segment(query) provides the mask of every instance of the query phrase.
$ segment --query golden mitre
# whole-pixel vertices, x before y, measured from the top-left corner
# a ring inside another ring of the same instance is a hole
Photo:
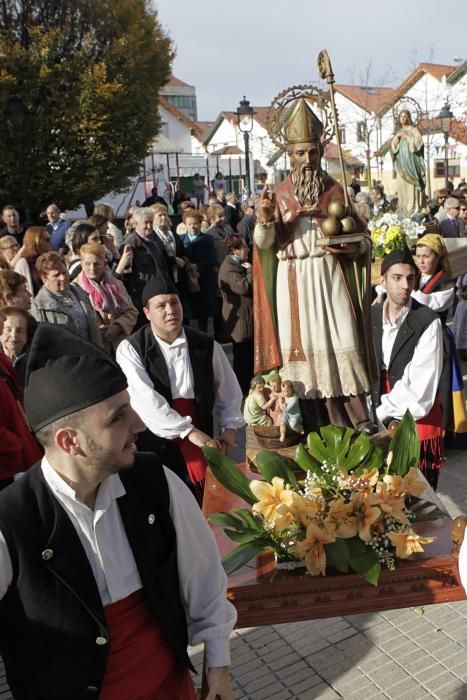
[[[315,141],[320,140],[323,130],[323,124],[314,113],[308,105],[307,101],[301,96],[297,101],[290,115],[287,119],[284,125],[284,130],[288,144]]]

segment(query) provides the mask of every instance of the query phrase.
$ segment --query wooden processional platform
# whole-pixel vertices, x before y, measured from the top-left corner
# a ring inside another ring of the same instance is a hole
[[[394,571],[383,569],[378,586],[373,586],[356,574],[331,573],[325,576],[312,577],[300,569],[292,571],[277,570],[272,553],[264,553],[229,577],[228,596],[238,611],[238,627],[248,627],[380,611],[384,610],[458,601],[466,597],[459,578],[457,559],[452,553],[455,548],[451,538],[451,519],[447,517],[432,523],[418,523],[413,528],[420,534],[437,537],[436,542],[425,546],[425,552],[416,555],[410,560],[398,560]],[[219,483],[208,468],[203,509],[205,516],[237,507],[245,507],[245,503],[238,497],[230,493]],[[236,546],[218,526],[212,525],[218,546],[222,556]],[[257,474],[248,470],[245,465],[236,465],[251,478],[258,478]]]

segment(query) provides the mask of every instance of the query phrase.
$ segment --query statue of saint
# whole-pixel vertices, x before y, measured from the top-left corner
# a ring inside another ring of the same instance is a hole
[[[363,349],[363,311],[356,291],[361,267],[353,249],[345,252],[345,246],[336,254],[318,244],[316,240],[325,237],[319,227],[328,215],[327,208],[332,201],[344,202],[343,187],[321,169],[323,125],[301,96],[289,113],[284,129],[292,172],[270,193],[264,190],[259,205],[258,220],[254,232],[254,294],[255,372],[262,373],[278,367],[282,377],[293,381],[296,394],[302,399],[324,399],[328,414],[321,422],[330,422],[336,425],[351,425],[366,432],[375,432],[375,425],[369,421],[365,396],[370,387]],[[367,226],[352,212],[356,222],[356,232],[364,232]]]
[[[425,193],[426,181],[426,175],[424,157],[424,146],[422,136],[417,126],[413,125],[411,115],[408,110],[402,110],[399,117],[400,128],[391,141],[391,152],[397,175],[396,185],[398,200],[398,207],[402,215],[409,217],[426,206],[426,197]]]

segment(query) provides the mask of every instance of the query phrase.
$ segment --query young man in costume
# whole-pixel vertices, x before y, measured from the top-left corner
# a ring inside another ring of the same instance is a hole
[[[415,282],[417,270],[411,253],[406,249],[393,251],[383,258],[381,269],[381,284],[386,288],[387,300],[382,304],[376,304],[371,308],[376,359],[380,372],[380,382],[376,390],[381,397],[376,411],[378,418],[386,427],[394,420],[400,421],[408,409],[416,421],[421,445],[420,468],[432,486],[437,487],[439,471],[444,461],[442,417],[438,388],[443,366],[443,346],[441,322],[436,313],[411,297]]]
[[[364,328],[365,308],[369,311],[369,298],[361,299],[356,290],[360,283],[361,263],[347,254],[356,252],[341,246],[339,256],[317,244],[317,240],[324,237],[321,226],[328,213],[328,207],[332,201],[344,202],[344,194],[341,186],[321,169],[323,125],[303,97],[296,101],[284,126],[291,166],[291,173],[271,194],[264,191],[258,209],[258,219],[254,233],[254,282],[255,373],[264,373],[273,368],[281,368],[282,377],[293,381],[298,396],[303,399],[324,399],[328,415],[319,422],[330,422],[337,425],[352,425],[371,434],[377,427],[369,421],[365,395],[370,391],[369,370],[363,346],[365,336],[371,342],[371,330]],[[367,228],[355,214],[356,232],[364,232]]]
[[[166,465],[174,469],[183,479],[187,467],[190,480],[198,500],[202,500],[207,463],[200,448],[206,445],[217,446],[227,452],[233,447],[236,429],[244,425],[241,409],[242,391],[222,347],[207,334],[183,326],[183,311],[177,289],[171,280],[160,274],[149,280],[144,289],[142,297],[145,314],[149,322],[119,345],[116,358],[127,378],[132,406],[149,429],[138,440],[139,449],[155,451]],[[219,428],[218,440],[213,439],[213,418],[215,414]]]
[[[186,643],[205,642],[209,700],[230,700],[228,637],[237,615],[226,599],[226,580],[213,536],[194,499],[178,478],[152,455],[136,454],[135,438],[145,427],[130,405],[126,379],[119,367],[102,349],[55,325],[40,324],[31,345],[25,401],[28,418],[45,450],[45,458],[0,494],[0,650],[13,696],[25,700],[43,698],[49,700],[133,700],[147,698],[154,700],[195,700]]]

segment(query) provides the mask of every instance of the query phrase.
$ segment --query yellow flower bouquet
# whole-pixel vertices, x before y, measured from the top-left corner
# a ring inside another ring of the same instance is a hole
[[[371,237],[373,249],[373,257],[380,258],[396,249],[401,249],[406,245],[410,248],[415,246],[418,236],[425,230],[423,226],[408,218],[401,218],[395,213],[388,212],[369,221],[368,226]]]
[[[251,481],[215,448],[205,448],[204,452],[215,477],[230,491],[242,497],[250,507],[213,514],[208,520],[222,527],[227,535],[239,545],[223,558],[224,567],[228,575],[268,548],[275,553],[277,561],[293,568],[299,561],[312,576],[325,575],[328,567],[344,573],[351,571],[359,574],[371,584],[377,584],[382,566],[393,569],[397,558],[403,559],[423,550],[423,546],[435,539],[418,536],[412,526],[416,521],[437,519],[446,516],[434,506],[420,499],[426,485],[418,476],[419,443],[415,423],[408,412],[392,439],[387,456],[367,436],[349,428],[327,426],[307,436],[307,446],[301,444],[297,447],[293,469],[276,453],[264,449],[257,454],[256,464],[264,479]]]

